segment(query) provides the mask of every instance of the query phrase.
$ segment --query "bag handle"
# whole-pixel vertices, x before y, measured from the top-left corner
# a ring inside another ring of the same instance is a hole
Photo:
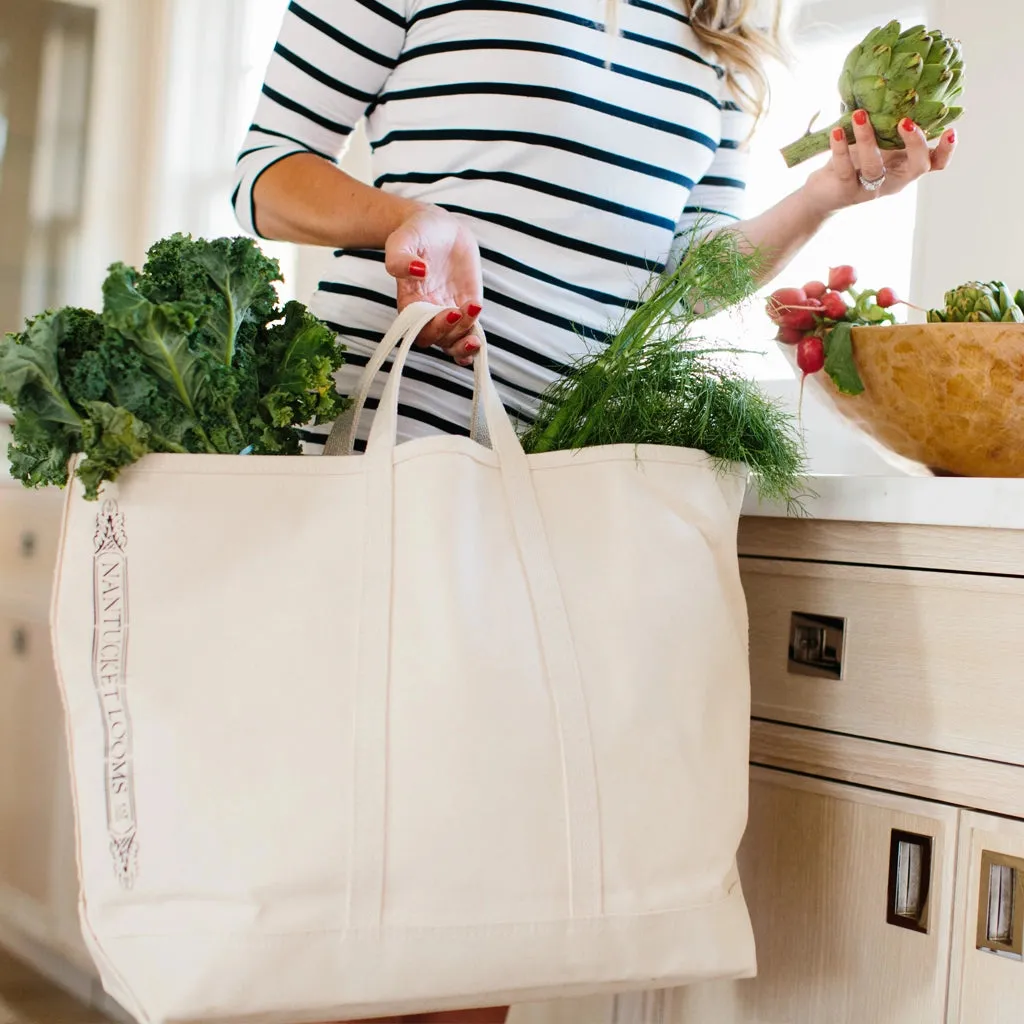
[[[357,675],[355,743],[353,773],[354,821],[347,902],[350,927],[380,928],[382,922],[386,856],[387,720],[393,552],[394,452],[397,442],[398,394],[404,365],[421,329],[438,313],[439,307],[419,302],[402,311],[365,370],[352,411],[353,419],[339,430],[342,449],[354,432],[370,383],[396,344],[400,343],[367,443],[367,537]],[[568,916],[577,920],[601,916],[604,904],[600,807],[590,718],[571,627],[528,460],[491,377],[485,338],[480,350],[475,359],[474,421],[479,408],[498,462],[506,502],[533,607],[533,616],[561,742],[569,883]]]
[[[353,454],[358,426],[374,381],[397,345],[405,347],[405,355],[400,352],[389,378],[400,378],[409,352],[422,329],[445,308],[424,302],[411,303],[398,316],[375,350],[361,376],[351,405],[335,422],[326,442],[323,454],[333,456],[347,456]],[[480,400],[488,374],[486,356],[482,354],[474,362],[474,385],[470,437],[486,445],[489,435],[481,431]],[[395,419],[394,434],[397,439],[397,419],[398,389],[396,385],[393,402],[385,389],[374,424],[381,418],[381,412],[388,421],[384,429],[390,429],[390,419]],[[384,411],[394,405],[393,417]],[[483,338],[482,350],[487,347]]]

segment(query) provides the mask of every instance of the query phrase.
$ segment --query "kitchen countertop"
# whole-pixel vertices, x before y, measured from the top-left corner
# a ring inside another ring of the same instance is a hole
[[[919,476],[819,476],[809,478],[808,487],[817,495],[804,501],[804,506],[810,518],[859,522],[908,524],[1017,530],[1024,530],[1024,479],[938,478]],[[786,517],[787,513],[785,506],[760,504],[753,493],[748,493],[743,509],[744,516]]]

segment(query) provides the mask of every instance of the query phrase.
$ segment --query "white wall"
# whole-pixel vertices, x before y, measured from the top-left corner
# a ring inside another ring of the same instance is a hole
[[[1024,94],[1024,55],[1020,44],[1024,28],[1024,1],[1014,0],[929,0],[932,22],[962,42],[965,55],[965,115],[956,125],[961,142],[954,164],[920,191],[914,274],[914,293],[936,304],[947,289],[973,279],[1003,279],[1015,289],[1024,286],[1024,207],[1020,193],[1024,155],[1024,133],[1021,129],[1020,105]]]

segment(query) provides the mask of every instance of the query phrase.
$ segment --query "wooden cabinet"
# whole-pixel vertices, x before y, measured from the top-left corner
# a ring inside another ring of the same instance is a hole
[[[0,479],[0,942],[79,995],[93,999],[95,992],[94,972],[80,933],[77,910],[78,892],[73,819],[61,703],[54,671],[48,619],[50,594],[63,496],[57,493],[26,491],[18,484]]]
[[[759,976],[749,981],[703,985],[672,992],[662,1021],[678,1024],[1020,1024],[1024,1017],[1024,723],[1018,696],[1024,641],[1019,625],[1024,599],[1024,537],[1020,532],[748,519],[741,529],[742,570],[750,611],[753,714],[751,812],[739,863],[758,942]]]
[[[769,770],[753,771],[750,820],[741,853],[741,872],[757,938],[759,977],[748,981],[696,986],[673,993],[672,1024],[703,1024],[717,1020],[731,1024],[816,1024],[845,1021],[878,1024],[937,1024],[945,1010],[958,812],[953,808]]]
[[[953,939],[948,1024],[1018,1024],[1024,1017],[1024,834],[1024,822],[965,812],[961,820]]]

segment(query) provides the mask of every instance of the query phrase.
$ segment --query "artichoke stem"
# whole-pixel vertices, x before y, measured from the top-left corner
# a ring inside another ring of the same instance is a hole
[[[831,133],[837,125],[831,125],[827,129],[808,133],[798,140],[784,147],[781,151],[788,167],[792,168],[812,157],[829,150]],[[848,130],[848,138],[853,134]]]

